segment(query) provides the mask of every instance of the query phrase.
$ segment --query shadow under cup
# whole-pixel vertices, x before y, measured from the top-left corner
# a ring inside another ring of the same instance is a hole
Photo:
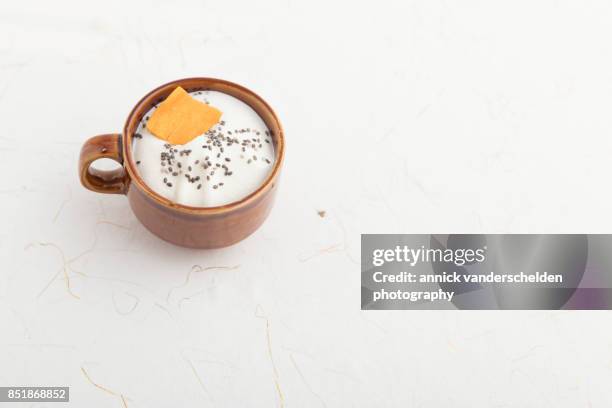
[[[224,247],[238,242],[253,233],[266,219],[272,207],[276,192],[284,156],[284,137],[282,127],[272,108],[260,97],[253,92],[239,85],[224,80],[209,78],[188,78],[167,83],[152,91],[140,100],[127,118],[122,134],[108,134],[93,137],[86,141],[81,150],[79,165],[80,180],[84,187],[99,193],[126,194],[134,214],[145,227],[160,238],[177,245],[195,248],[215,248]],[[270,132],[274,147],[275,159],[271,172],[259,188],[239,201],[216,207],[192,207],[172,202],[156,193],[143,182],[136,169],[132,154],[132,137],[144,115],[156,104],[164,100],[179,85],[189,92],[204,90],[219,91],[235,97],[249,105],[262,119]],[[91,163],[100,158],[109,158],[118,162],[122,168],[110,171],[102,171],[91,167]]]

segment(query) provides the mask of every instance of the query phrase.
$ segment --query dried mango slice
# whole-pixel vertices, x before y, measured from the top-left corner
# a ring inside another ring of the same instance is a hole
[[[172,144],[185,144],[207,131],[221,119],[222,112],[217,109],[195,99],[188,94],[183,88],[179,86],[161,103],[151,116],[146,126],[149,131],[155,136]]]

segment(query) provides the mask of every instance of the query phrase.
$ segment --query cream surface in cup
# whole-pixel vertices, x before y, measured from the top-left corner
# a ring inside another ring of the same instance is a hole
[[[274,166],[274,149],[270,133],[264,122],[252,108],[237,98],[218,91],[196,91],[190,93],[191,97],[209,104],[222,112],[221,121],[203,134],[183,145],[173,145],[151,134],[145,124],[157,107],[154,107],[145,114],[133,137],[133,157],[139,174],[147,185],[158,194],[176,203],[196,207],[211,207],[223,205],[240,200],[253,192],[262,185]]]

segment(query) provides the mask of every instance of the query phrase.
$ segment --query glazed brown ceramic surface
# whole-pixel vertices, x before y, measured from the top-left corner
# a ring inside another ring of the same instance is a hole
[[[151,91],[135,106],[126,121],[122,134],[109,134],[96,136],[86,141],[81,151],[79,163],[79,176],[84,187],[99,193],[126,194],[134,214],[151,232],[165,240],[178,245],[196,248],[216,248],[230,245],[243,239],[255,231],[266,219],[271,209],[278,184],[284,153],[284,137],[281,125],[274,112],[266,102],[253,92],[239,85],[227,81],[210,78],[189,78],[171,82]],[[275,160],[273,169],[263,184],[255,191],[241,200],[218,207],[191,207],[175,203],[157,194],[146,185],[135,169],[132,153],[132,137],[144,114],[155,104],[165,99],[179,85],[189,92],[199,90],[214,90],[234,96],[251,106],[263,120],[271,133],[275,149]],[[91,167],[91,163],[100,158],[110,158],[121,164],[122,168],[112,171],[100,171]]]

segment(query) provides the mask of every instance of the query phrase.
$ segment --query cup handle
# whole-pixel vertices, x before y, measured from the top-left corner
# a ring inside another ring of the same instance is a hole
[[[95,192],[110,194],[126,194],[129,183],[129,178],[123,166],[123,161],[121,143],[121,134],[107,134],[103,135],[95,136],[86,141],[81,149],[79,161],[79,172],[80,180],[83,186],[88,189]],[[91,167],[92,162],[102,158],[109,158],[119,163],[121,168],[113,170],[99,170]]]

